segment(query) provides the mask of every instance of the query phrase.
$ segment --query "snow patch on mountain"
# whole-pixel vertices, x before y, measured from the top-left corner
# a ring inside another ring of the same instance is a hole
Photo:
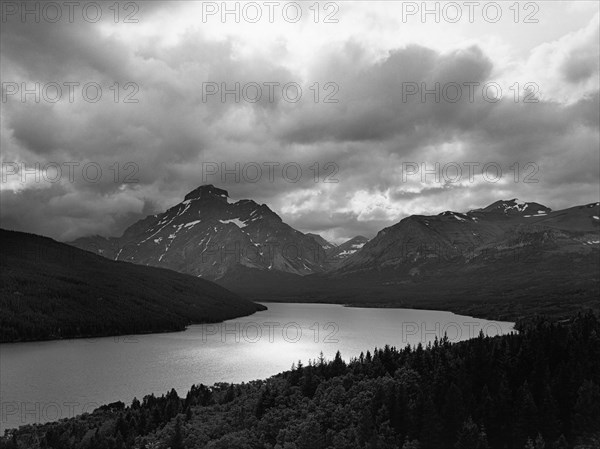
[[[240,228],[244,228],[248,225],[246,223],[242,221],[237,218],[233,219],[223,220],[219,220],[220,223],[227,224],[232,223],[239,227]]]
[[[504,204],[503,203],[505,213],[513,209],[515,209],[519,212],[523,212],[524,211],[528,208],[528,204],[527,203],[516,198]]]
[[[343,256],[345,256],[353,254],[358,250],[344,250],[338,254],[338,257]]]

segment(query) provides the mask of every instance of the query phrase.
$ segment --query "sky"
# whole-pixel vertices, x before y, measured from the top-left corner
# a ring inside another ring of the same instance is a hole
[[[125,228],[147,215],[161,212],[183,200],[186,193],[205,183],[228,190],[231,200],[249,198],[267,205],[298,231],[318,233],[337,244],[356,235],[371,236],[409,215],[471,210],[501,199],[519,198],[559,209],[600,200],[599,6],[598,2],[480,2],[476,7],[464,2],[230,2],[162,1],[74,3],[20,2],[2,1],[0,40],[2,99],[0,116],[2,176],[0,199],[0,226],[68,241],[86,235],[120,236]]]

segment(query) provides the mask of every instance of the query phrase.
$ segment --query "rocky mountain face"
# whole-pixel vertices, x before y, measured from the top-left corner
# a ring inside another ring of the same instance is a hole
[[[326,261],[325,248],[312,236],[301,233],[283,222],[280,217],[265,205],[249,200],[230,202],[227,191],[208,185],[204,185],[187,194],[182,202],[172,207],[163,213],[146,217],[129,227],[120,238],[87,237],[71,242],[74,246],[100,254],[111,259],[167,268],[208,279],[215,280],[242,268],[305,275],[325,271]]]
[[[317,234],[311,233],[307,233],[306,235],[313,238],[316,242],[317,244],[321,246],[326,253],[327,253],[337,248],[337,245],[333,243],[328,241],[321,236]]]
[[[484,208],[472,210],[465,213],[447,211],[434,216],[415,215],[405,218],[398,223],[381,231],[359,251],[344,260],[341,265],[333,270],[333,276],[372,271],[401,275],[418,276],[423,270],[444,268],[457,272],[467,267],[504,261],[523,262],[555,255],[584,255],[599,250],[600,210],[598,202],[558,211],[554,211],[538,203],[527,203],[514,199],[506,201],[498,201]]]
[[[335,263],[340,263],[361,249],[369,240],[365,237],[361,236],[357,236],[351,239],[350,239],[338,246],[336,246],[328,251],[327,253],[330,260]]]

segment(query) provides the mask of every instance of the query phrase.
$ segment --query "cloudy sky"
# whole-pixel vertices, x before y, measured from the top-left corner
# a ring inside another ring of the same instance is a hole
[[[599,9],[597,2],[482,3],[472,10],[463,2],[426,4],[432,12],[423,16],[421,2],[334,2],[278,3],[227,3],[230,14],[222,15],[222,2],[123,2],[115,9],[112,1],[89,6],[81,1],[70,11],[68,5],[46,6],[42,3],[2,2],[0,75],[2,80],[1,129],[2,168],[1,227],[38,233],[65,241],[88,234],[119,235],[134,221],[180,202],[187,192],[206,182],[228,190],[232,199],[250,198],[267,204],[287,222],[303,232],[317,232],[337,242],[361,233],[367,237],[411,214],[429,214],[482,207],[498,199],[518,198],[542,203],[554,209],[598,201],[600,195],[599,82]]]

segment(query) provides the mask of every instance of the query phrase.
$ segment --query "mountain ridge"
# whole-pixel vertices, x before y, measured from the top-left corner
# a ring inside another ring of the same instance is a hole
[[[446,211],[436,215],[412,215],[401,220],[397,223],[382,230],[359,251],[352,255],[333,271],[338,273],[369,269],[377,258],[379,267],[396,265],[400,266],[413,265],[417,262],[439,262],[451,258],[462,258],[466,262],[481,256],[485,250],[494,250],[498,253],[518,250],[524,253],[542,233],[559,232],[568,233],[581,244],[579,250],[586,252],[589,245],[597,245],[597,235],[600,230],[600,207],[599,203],[590,203],[562,210],[554,211],[538,203],[525,203],[514,199],[497,201],[484,208],[471,210],[465,213]],[[532,235],[529,241],[514,241],[514,237],[528,233]],[[563,241],[562,249],[567,249],[567,243]],[[558,239],[560,235],[549,236]]]
[[[496,201],[485,207],[462,212],[446,211],[433,215],[411,215],[381,230],[371,241],[359,235],[337,246],[316,234],[304,234],[287,224],[265,204],[246,199],[230,202],[228,192],[209,184],[200,186],[186,194],[183,201],[158,214],[147,216],[128,227],[121,237],[104,238],[97,236],[80,238],[70,244],[111,258],[147,265],[164,267],[207,279],[236,278],[235,271],[245,273],[246,269],[288,273],[303,276],[321,274],[337,277],[372,270],[381,271],[403,269],[412,276],[420,272],[421,266],[460,260],[465,263],[484,260],[491,253],[496,258],[505,256],[511,251],[527,252],[538,241],[553,242],[555,251],[586,251],[597,242],[596,234],[600,227],[598,202],[555,211],[537,202],[525,202],[516,198]]]

